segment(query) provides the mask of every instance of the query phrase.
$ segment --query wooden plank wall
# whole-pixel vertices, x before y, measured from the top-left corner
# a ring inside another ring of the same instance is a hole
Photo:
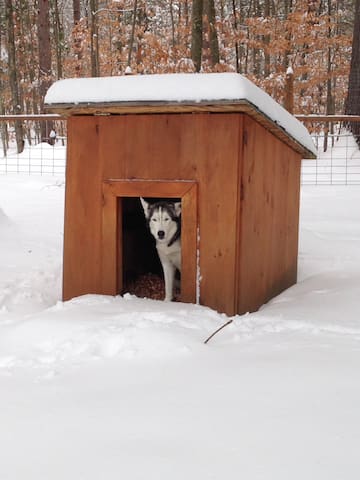
[[[101,231],[98,227],[101,223],[101,205],[102,201],[101,184],[102,166],[99,160],[99,132],[98,119],[94,117],[85,117],[80,119],[72,116],[68,121],[68,135],[66,183],[63,278],[63,299],[67,300],[73,297],[88,293],[99,293],[101,289],[101,278],[100,274],[101,262]]]
[[[237,282],[238,294],[237,312],[255,311],[265,302],[296,282],[297,270],[300,172],[301,156],[274,136],[251,118],[244,118],[244,133],[243,166],[240,178],[241,187],[240,226],[240,239],[238,258],[239,277]]]
[[[201,275],[200,302],[229,315],[255,310],[261,305],[296,281],[297,268],[300,156],[256,121],[243,114],[222,114],[199,113],[195,114],[168,114],[70,117],[69,122],[64,251],[64,281],[63,298],[67,299],[87,293],[105,293],[111,289],[111,280],[102,279],[101,269],[107,252],[103,252],[102,225],[103,213],[102,182],[109,179],[190,180],[198,182],[198,221],[200,229],[200,265]]]
[[[87,293],[102,293],[101,270],[102,253],[101,249],[102,213],[101,185],[104,180],[111,179],[178,180],[195,180],[199,186],[198,218],[200,229],[200,251],[201,287],[200,302],[220,311],[232,314],[236,311],[236,296],[235,287],[237,272],[236,264],[238,211],[237,200],[239,193],[239,154],[241,147],[243,114],[222,114],[198,113],[194,114],[167,114],[103,116],[74,116],[69,119],[68,158],[66,196],[66,215],[64,255],[64,299]]]

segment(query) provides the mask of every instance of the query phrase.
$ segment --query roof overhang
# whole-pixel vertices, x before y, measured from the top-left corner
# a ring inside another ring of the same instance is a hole
[[[214,113],[242,113],[247,114],[300,154],[303,158],[312,159],[316,158],[316,150],[309,134],[303,124],[279,105],[267,94],[241,75],[235,74],[167,74],[126,77],[117,77],[81,79],[72,79],[56,82],[50,89],[45,99],[45,108],[47,112],[59,114],[63,116],[82,115],[160,114],[193,113],[205,112]],[[158,90],[151,92],[156,80],[167,87],[170,93],[164,93],[165,100],[157,100],[161,95]],[[76,92],[61,91],[66,82],[70,85],[90,87],[87,94],[80,89]],[[115,86],[119,81],[119,92],[109,94],[110,101],[106,101],[107,95],[100,89],[107,85]],[[181,86],[185,81],[188,85],[185,93],[176,94],[176,85]],[[222,93],[214,87],[220,83],[227,92],[226,98],[221,98]],[[213,94],[216,99],[198,98],[202,92],[201,88],[204,83],[206,93],[202,94],[209,97]],[[133,84],[140,84],[142,88],[134,91]],[[96,94],[96,84],[101,92]],[[236,89],[237,84],[239,80],[239,93]],[[190,89],[194,80],[194,90]],[[129,93],[125,92],[128,86]]]

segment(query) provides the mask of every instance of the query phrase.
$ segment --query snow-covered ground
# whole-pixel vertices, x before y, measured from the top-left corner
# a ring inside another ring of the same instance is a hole
[[[238,316],[206,345],[202,342],[228,318],[202,306],[137,299],[128,295],[117,298],[89,295],[64,303],[60,302],[64,183],[61,178],[6,175],[0,180],[0,480],[203,480],[207,479],[286,480],[358,480],[360,468],[360,308],[360,187],[302,187],[299,268],[299,282],[256,313]]]

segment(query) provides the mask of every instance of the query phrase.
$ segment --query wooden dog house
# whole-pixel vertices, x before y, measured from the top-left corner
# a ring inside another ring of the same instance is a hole
[[[68,116],[68,137],[66,183],[63,281],[63,296],[65,300],[87,293],[116,295],[123,292],[124,246],[123,211],[126,199],[149,198],[177,198],[182,200],[182,256],[181,301],[198,302],[230,315],[254,310],[296,282],[297,272],[300,167],[302,158],[315,158],[315,148],[305,127],[260,89],[239,74],[225,73],[221,74],[180,74],[73,79],[56,82],[50,89],[45,100],[48,111]],[[136,239],[132,238],[130,246],[137,258],[144,248],[136,244]]]

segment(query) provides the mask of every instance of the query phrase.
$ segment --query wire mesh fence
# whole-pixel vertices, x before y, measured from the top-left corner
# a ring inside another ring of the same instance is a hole
[[[314,160],[303,160],[301,172],[301,181],[302,185],[360,185],[360,151],[354,137],[349,128],[349,116],[299,116],[298,118],[304,122],[311,134],[317,149],[317,158]],[[351,121],[360,122],[360,117],[351,117]]]
[[[20,115],[15,117],[9,116],[0,116],[0,174],[4,174],[51,175],[64,175],[66,162],[66,120],[54,115]]]
[[[53,115],[33,115],[31,116],[0,116],[0,174],[15,174],[64,176],[66,164],[66,119]],[[308,116],[297,116],[308,127],[318,151],[317,160],[302,160],[301,181],[302,185],[360,185],[360,150],[353,136],[348,127],[348,117]],[[22,126],[22,134],[21,141],[16,137],[20,135],[15,125],[20,122]]]

